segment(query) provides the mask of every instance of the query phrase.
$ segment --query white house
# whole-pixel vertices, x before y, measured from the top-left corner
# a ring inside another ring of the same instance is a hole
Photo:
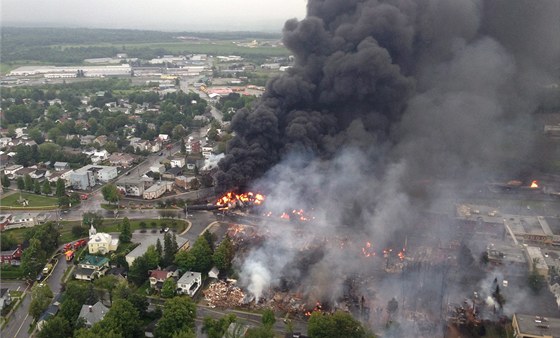
[[[97,233],[96,229],[92,225],[89,231],[89,235],[88,250],[90,254],[97,254],[95,253],[105,254],[109,252],[116,251],[118,247],[119,243],[119,238],[112,238],[111,234],[105,233]]]
[[[186,294],[193,297],[201,285],[201,273],[197,272],[187,271],[177,282],[177,292],[179,293]]]
[[[91,160],[93,164],[95,164],[108,159],[108,158],[110,154],[104,149],[101,150],[93,152],[95,153],[91,156]]]
[[[177,167],[181,168],[185,166],[186,162],[186,158],[183,156],[179,156],[177,157],[173,157],[170,161],[171,168],[172,167]]]

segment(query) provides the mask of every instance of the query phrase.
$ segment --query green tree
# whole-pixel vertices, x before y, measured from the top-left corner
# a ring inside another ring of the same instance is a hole
[[[340,311],[338,311],[331,315],[326,315],[320,312],[313,312],[308,321],[308,334],[310,338],[329,338],[348,337],[359,338],[374,337],[366,331],[359,321],[355,320],[350,314]]]
[[[196,309],[196,305],[190,298],[184,297],[174,297],[174,298],[167,300],[164,306],[163,313],[155,332],[157,337],[162,338],[171,338],[176,333],[178,333],[187,329],[195,329]]]
[[[76,338],[97,338],[101,337],[106,338],[123,338],[123,335],[122,335],[111,330],[107,330],[100,327],[102,326],[96,324],[90,329],[83,328],[77,331],[76,332],[74,336]]]
[[[32,289],[31,296],[31,302],[29,306],[29,314],[37,321],[42,314],[48,307],[54,295],[48,285],[44,283],[40,283],[35,285]]]
[[[130,227],[130,222],[128,218],[124,217],[122,222],[121,231],[119,238],[122,243],[130,243],[132,236],[131,228]]]
[[[147,249],[143,256],[146,260],[147,265],[150,270],[158,267],[160,261],[160,257],[156,250],[156,248],[154,245],[150,245]]]
[[[16,183],[17,181],[17,186],[19,190],[25,190],[25,182],[23,178],[23,177],[19,176],[21,177],[18,177]]]
[[[81,310],[82,304],[79,304],[76,300],[72,299],[66,297],[62,303],[61,302],[60,311],[57,317],[61,317],[67,320],[70,325],[72,333],[76,327],[78,316]]]
[[[265,309],[262,314],[262,322],[265,327],[272,327],[276,321],[275,315],[273,311],[270,309]]]
[[[271,327],[263,326],[262,326],[254,328],[250,328],[247,332],[244,337],[247,338],[274,338],[274,333],[272,328]]]
[[[121,196],[115,184],[106,184],[102,189],[102,193],[103,197],[107,202],[111,203],[115,203],[115,204],[119,202],[121,198]]]
[[[40,184],[39,180],[35,179],[34,182],[34,189],[33,189],[35,194],[40,194],[41,192],[41,182]]]
[[[71,230],[72,234],[75,238],[80,238],[84,236],[88,233],[86,228],[80,225],[74,225]]]
[[[38,239],[32,238],[29,242],[30,244],[28,248],[23,251],[21,259],[21,269],[24,277],[29,280],[35,280],[36,276],[40,273],[47,261],[45,251],[42,249],[40,241]]]
[[[122,299],[118,299],[113,303],[111,308],[100,323],[100,326],[106,331],[112,331],[126,338],[130,337],[131,338],[138,337],[143,335],[142,328],[142,323],[138,312],[129,301]]]
[[[61,198],[59,197],[65,196],[66,192],[65,185],[65,183],[63,179],[58,179],[56,185],[56,189],[55,196]]]
[[[156,250],[160,257],[162,257],[163,252],[163,248],[161,242],[159,238],[157,238],[156,245]]]
[[[166,298],[171,298],[175,296],[175,292],[176,286],[175,280],[173,278],[169,278],[164,281],[161,292],[161,297]]]
[[[3,232],[1,237],[0,246],[0,250],[3,251],[13,249],[15,249],[18,243],[13,234],[14,233],[11,233]]]
[[[85,226],[89,227],[92,225],[96,228],[102,227],[101,226],[103,222],[103,218],[100,213],[96,212],[85,212],[82,217],[82,222]]]
[[[187,151],[184,139],[181,139],[181,146],[180,150],[181,154],[186,154]]]
[[[190,329],[186,329],[179,332],[173,334],[172,338],[196,338],[196,334]]]
[[[141,256],[136,258],[130,267],[128,275],[128,279],[133,283],[138,286],[140,286],[148,279],[149,275],[149,270],[145,256]]]
[[[34,182],[32,178],[31,178],[29,174],[27,174],[24,176],[25,190],[30,191],[32,191],[34,187]]]
[[[222,338],[226,332],[230,324],[236,322],[236,316],[233,314],[229,314],[224,316],[218,320],[216,320],[211,317],[205,317],[203,320],[202,332],[207,334],[208,338]]]
[[[393,297],[388,303],[386,309],[388,313],[388,322],[389,324],[392,320],[393,315],[398,311],[398,301]]]
[[[212,251],[210,246],[205,238],[201,236],[198,238],[190,251],[190,253],[194,256],[195,262],[194,270],[199,272],[206,273],[212,268]]]
[[[66,338],[72,336],[72,327],[67,319],[59,315],[51,318],[44,324],[38,334],[38,338]]]
[[[232,266],[232,262],[234,257],[235,252],[234,249],[233,244],[228,235],[220,244],[216,249],[213,255],[213,262],[216,267],[221,271],[230,271]]]
[[[174,240],[170,233],[166,233],[164,236],[163,256],[162,260],[162,264],[163,266],[167,266],[173,263],[175,252],[176,254],[176,239],[175,242],[175,246],[173,242]]]
[[[175,259],[174,261],[175,263],[181,271],[189,271],[194,270],[194,268],[196,264],[196,259],[194,255],[189,251],[180,251],[175,255]]]
[[[51,195],[52,193],[52,189],[48,180],[45,180],[43,185],[42,190],[43,194],[47,195]]]
[[[10,180],[7,175],[2,175],[1,180],[2,186],[5,188],[9,188],[10,186]]]

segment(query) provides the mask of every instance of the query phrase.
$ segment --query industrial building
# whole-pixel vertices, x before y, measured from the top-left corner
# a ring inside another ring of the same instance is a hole
[[[90,66],[24,66],[16,68],[9,73],[9,76],[33,76],[42,75],[46,78],[73,78],[78,77],[78,73],[83,74],[84,77],[95,77],[118,76],[131,76],[132,67],[128,64],[122,64],[120,65]]]
[[[560,337],[560,318],[553,318],[534,315],[519,314],[517,313],[513,315],[512,324],[515,338],[547,338]]]

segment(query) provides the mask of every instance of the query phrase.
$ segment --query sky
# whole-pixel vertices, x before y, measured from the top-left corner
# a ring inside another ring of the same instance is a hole
[[[280,32],[285,21],[292,18],[304,19],[307,0],[133,0],[2,0],[0,7],[2,26],[67,27],[110,28],[121,28],[175,31],[259,31]]]

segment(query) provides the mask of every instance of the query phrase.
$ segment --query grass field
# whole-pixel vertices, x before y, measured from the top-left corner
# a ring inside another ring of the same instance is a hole
[[[179,233],[185,230],[187,225],[183,220],[163,219],[140,219],[136,220],[130,220],[131,232],[140,229],[140,224],[143,220],[146,223],[148,232],[152,230],[152,222],[156,223],[156,229],[160,230],[163,225],[171,228],[173,220],[177,223],[177,232]],[[81,225],[81,221],[64,221],[60,223],[61,227],[59,229],[61,237],[60,236],[59,244],[66,243],[78,239],[72,232],[72,227],[76,225]],[[98,231],[103,232],[120,232],[120,224],[123,219],[105,219]],[[3,233],[12,234],[17,241],[22,242],[28,228],[21,228],[17,229],[5,230]]]
[[[145,43],[125,44],[127,50],[148,48],[157,49],[164,49],[170,52],[175,53],[212,54],[213,55],[241,55],[272,56],[286,56],[291,54],[288,49],[281,47],[271,47],[265,46],[252,48],[239,46],[230,41],[218,41],[214,42],[176,42],[154,43]],[[122,48],[122,44],[99,43],[101,44],[63,45],[50,46],[56,48],[89,47],[109,47]]]
[[[34,194],[26,193],[21,193],[21,197],[27,200],[30,203],[25,207],[18,203],[18,199],[20,198],[20,193],[15,193],[4,197],[0,201],[0,208],[13,208],[17,209],[36,208],[56,208],[58,203],[57,198],[38,195]]]

